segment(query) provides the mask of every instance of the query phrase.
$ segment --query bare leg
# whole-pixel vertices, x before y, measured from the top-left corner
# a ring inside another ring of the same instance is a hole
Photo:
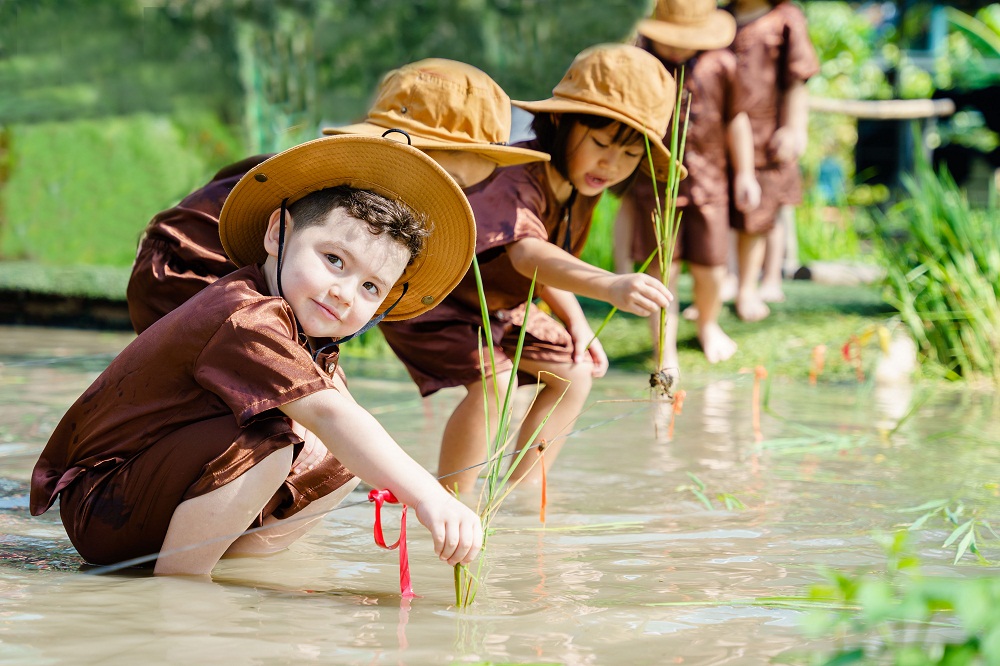
[[[468,495],[474,491],[477,478],[483,470],[483,464],[486,460],[488,435],[492,439],[492,433],[487,433],[482,385],[479,380],[466,386],[467,394],[455,409],[445,426],[439,458],[438,472],[441,484],[450,490],[456,490],[461,495]],[[487,399],[489,403],[491,431],[495,432],[496,420],[496,399],[493,392],[493,382],[490,377],[487,382],[489,393]],[[497,375],[498,388],[501,398],[505,395],[507,386],[512,379],[511,371]]]
[[[244,474],[218,489],[183,502],[176,508],[170,522],[161,550],[166,553],[204,543],[199,547],[159,557],[154,569],[155,574],[192,575],[208,575],[228,548],[253,521],[287,476],[291,466],[293,447],[289,446],[276,451]]]
[[[763,274],[760,285],[760,298],[766,302],[782,302],[785,298],[782,286],[783,270],[788,260],[786,252],[797,252],[797,245],[789,246],[788,242],[791,234],[795,234],[794,225],[794,208],[786,205],[781,207],[777,213],[775,226],[767,235],[766,248],[763,266]]]
[[[721,284],[719,297],[722,303],[732,302],[737,297],[739,284],[738,271],[738,232],[731,229],[728,235],[728,250],[725,274]],[[700,314],[696,302],[683,311],[683,317],[689,321],[699,321]]]
[[[354,478],[333,492],[312,502],[298,514],[285,519],[278,519],[272,516],[265,518],[263,524],[267,529],[241,536],[227,549],[223,557],[247,557],[273,554],[286,549],[295,541],[304,535],[324,518],[327,512],[339,505],[360,483],[360,479]]]
[[[737,351],[737,345],[720,327],[718,321],[722,306],[721,293],[723,283],[726,278],[727,266],[707,266],[695,264],[688,264],[694,279],[694,302],[698,305],[699,317],[697,322],[698,330],[698,338],[709,364],[727,360]]]
[[[764,235],[757,235],[740,232],[738,242],[739,264],[739,289],[735,303],[738,316],[745,321],[752,322],[761,320],[767,317],[770,312],[768,307],[760,297],[758,286],[758,281],[764,258],[766,240]]]
[[[517,450],[542,440],[547,441],[543,459],[546,471],[551,467],[565,442],[565,435],[571,430],[589,394],[592,384],[592,367],[591,363],[563,364],[536,362],[526,359],[521,359],[521,370],[536,375],[541,372],[552,373],[538,375],[543,385],[531,408],[521,423],[518,437]],[[537,482],[541,477],[541,466],[537,464],[531,468],[537,453],[529,450],[513,475],[512,479],[524,477],[524,481]],[[530,437],[548,415],[548,419],[537,437],[529,442]]]

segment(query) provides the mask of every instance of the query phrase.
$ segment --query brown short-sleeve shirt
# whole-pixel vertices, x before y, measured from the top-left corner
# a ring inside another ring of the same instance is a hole
[[[731,48],[737,57],[738,80],[743,89],[746,108],[750,118],[754,136],[756,164],[758,168],[767,167],[771,162],[767,147],[779,124],[783,93],[796,81],[806,81],[819,71],[818,57],[808,35],[806,18],[800,9],[790,2],[782,2],[764,15],[738,28],[736,36]]]
[[[159,213],[148,224],[141,239],[127,289],[127,299],[130,317],[135,331],[140,333],[205,287],[238,268],[226,256],[219,237],[218,219],[226,197],[244,174],[272,155],[257,155],[223,168],[206,185],[187,196],[175,206]]]
[[[562,205],[556,199],[550,186],[545,163],[540,162],[497,169],[491,177],[479,186],[465,190],[475,215],[477,231],[476,253],[482,276],[489,311],[514,309],[527,300],[531,279],[515,271],[505,250],[505,245],[527,238],[535,238],[550,242],[577,257],[581,254],[591,227],[593,212],[600,197],[575,196],[571,205]],[[449,297],[479,312],[479,302],[474,273],[471,269]],[[531,141],[517,145],[538,150],[537,142]]]
[[[33,471],[30,507],[35,516],[49,509],[58,494],[80,474],[110,460],[125,461],[181,428],[227,415],[243,427],[264,413],[317,391],[336,387],[330,375],[314,362],[308,350],[300,344],[292,311],[283,299],[268,295],[264,277],[258,266],[247,266],[223,278],[168,315],[128,345],[67,412],[48,441]]]

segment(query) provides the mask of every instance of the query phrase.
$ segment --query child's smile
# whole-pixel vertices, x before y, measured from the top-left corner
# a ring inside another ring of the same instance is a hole
[[[373,235],[365,223],[351,216],[342,207],[332,210],[324,223],[296,230],[290,214],[285,217],[287,225],[281,271],[281,289],[305,334],[312,337],[341,338],[360,330],[373,316],[407,265],[410,253],[404,246],[387,235]],[[269,255],[264,269],[273,294],[277,296],[277,251],[278,225],[277,216],[273,216],[265,242]]]

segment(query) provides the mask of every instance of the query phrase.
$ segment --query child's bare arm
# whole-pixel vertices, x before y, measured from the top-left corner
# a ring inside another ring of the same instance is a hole
[[[781,162],[788,162],[796,160],[804,154],[807,144],[808,106],[808,90],[804,81],[796,80],[784,93],[781,111],[781,124],[772,137],[769,147],[773,158]]]
[[[599,378],[606,373],[609,363],[608,359],[599,340],[594,340],[594,334],[579,302],[573,293],[543,285],[538,292],[541,299],[551,308],[553,313],[565,324],[569,333],[573,340],[573,363],[582,363],[589,357],[594,366],[592,375]]]
[[[401,449],[374,417],[352,400],[330,388],[285,404],[281,409],[284,413],[316,435],[347,468],[373,487],[389,489],[400,501],[412,507],[418,519],[430,532],[433,538],[435,553],[450,564],[467,563],[475,558],[482,546],[482,529],[479,516],[447,492],[436,479]]]
[[[553,244],[538,238],[525,238],[509,244],[506,250],[515,269],[521,274],[529,278],[537,272],[538,283],[610,303],[622,310],[641,316],[648,316],[661,308],[668,307],[673,297],[664,285],[657,279],[645,274],[633,273],[618,275],[584,262]]]
[[[749,118],[746,112],[740,112],[730,122],[727,129],[728,144],[730,159],[733,169],[733,187],[734,203],[737,209],[743,212],[747,212],[756,208],[760,202],[761,190],[755,175],[754,148],[752,130]]]

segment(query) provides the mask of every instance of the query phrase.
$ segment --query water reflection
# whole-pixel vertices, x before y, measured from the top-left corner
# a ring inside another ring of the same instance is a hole
[[[1000,403],[995,394],[970,390],[927,392],[920,387],[818,386],[774,381],[759,443],[752,429],[751,375],[690,380],[683,412],[675,417],[673,437],[662,437],[665,413],[649,400],[645,377],[613,374],[595,385],[594,404],[582,415],[549,479],[546,530],[539,522],[539,489],[523,487],[507,500],[486,554],[484,584],[472,609],[455,610],[452,571],[433,557],[428,535],[418,528],[410,532],[411,573],[418,599],[400,600],[396,556],[372,544],[372,512],[360,490],[295,547],[268,559],[223,561],[213,582],[154,578],[142,573],[100,577],[86,576],[53,511],[38,519],[27,517],[27,483],[34,460],[61,414],[130,337],[13,328],[0,337],[0,659],[3,663],[182,661],[198,663],[274,663],[415,664],[488,661],[579,664],[646,663],[722,664],[761,663],[813,646],[796,630],[802,611],[769,606],[762,598],[801,595],[820,578],[820,566],[880,570],[885,560],[869,533],[900,526],[899,509],[939,497],[961,497],[984,508],[996,507],[1000,469]],[[409,383],[350,371],[352,390],[423,465],[434,468],[442,420],[458,397],[445,391],[423,402]],[[940,545],[949,531],[942,524],[914,535],[935,573],[967,573]],[[725,495],[740,499],[745,510],[725,510]]]

